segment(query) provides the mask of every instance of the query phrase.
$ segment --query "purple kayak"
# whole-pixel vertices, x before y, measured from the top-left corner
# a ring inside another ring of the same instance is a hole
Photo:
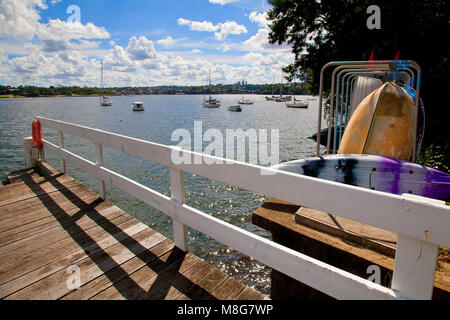
[[[411,162],[376,155],[358,154],[335,154],[319,157],[315,157],[283,163],[273,167],[277,169],[323,179],[390,193],[395,194],[399,194],[408,193],[441,200],[450,201],[450,175],[441,171]]]

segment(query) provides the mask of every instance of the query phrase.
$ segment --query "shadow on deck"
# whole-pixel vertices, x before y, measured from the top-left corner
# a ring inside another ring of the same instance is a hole
[[[246,299],[259,300],[265,297],[190,253],[186,253],[174,247],[173,242],[132,217],[108,201],[101,199],[92,191],[66,174],[58,173],[43,163],[36,168],[17,172],[9,176],[13,183],[0,189],[0,298],[7,299],[182,299],[209,300]]]

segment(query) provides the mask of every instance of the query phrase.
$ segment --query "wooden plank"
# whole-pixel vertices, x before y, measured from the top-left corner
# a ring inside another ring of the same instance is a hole
[[[232,300],[236,298],[244,289],[246,287],[242,283],[231,277],[228,277],[227,279],[220,284],[218,288],[215,289],[212,293],[213,296],[219,300]]]
[[[43,195],[80,184],[81,183],[74,180],[66,175],[57,178],[50,182],[46,180],[38,181],[33,181],[32,187],[29,187],[26,182],[20,182],[5,186],[0,194],[0,207],[6,205],[19,201],[42,195]]]
[[[63,300],[86,300],[107,289],[139,269],[166,254],[174,248],[174,244],[171,240],[167,239],[159,244],[129,260],[117,267],[107,272],[82,286],[78,289],[61,298]]]
[[[8,252],[15,250],[22,250],[22,248],[26,248],[28,250],[35,250],[44,246],[60,240],[75,234],[82,228],[87,228],[95,226],[99,222],[89,218],[88,213],[93,214],[99,212],[95,210],[89,211],[78,211],[81,217],[78,224],[73,224],[65,230],[57,227],[41,232],[9,244],[0,247],[0,256]],[[121,210],[111,204],[110,206],[100,211],[102,217],[96,215],[97,219],[105,219],[108,217],[115,217],[122,214]]]
[[[32,212],[36,205],[43,205],[51,207],[51,203],[61,201],[64,205],[67,199],[77,205],[79,201],[78,194],[84,195],[84,193],[90,193],[98,198],[98,196],[83,185],[79,185],[70,188],[75,195],[67,194],[56,192],[35,197],[30,198],[20,201],[5,205],[0,208],[0,221],[6,219],[16,216],[16,212],[20,210],[22,213]]]
[[[214,298],[208,291],[218,288],[228,276],[192,254],[183,252],[174,247],[174,242],[166,238],[125,213],[107,201],[100,202],[96,194],[69,177],[58,181],[61,176],[48,169],[47,180],[30,172],[23,173],[21,177],[26,182],[18,182],[15,187],[21,195],[13,198],[13,202],[0,207],[0,253],[0,298],[13,299],[78,299],[101,298],[110,295],[115,298],[150,299],[192,297]],[[82,287],[75,291],[66,283],[69,277],[68,268],[74,266],[79,267]],[[27,189],[36,192],[34,196],[27,197]],[[3,198],[7,199],[13,188]],[[41,166],[41,170],[47,170],[46,166]],[[33,174],[32,178],[26,175]]]
[[[345,239],[394,258],[395,255],[395,247],[397,238],[397,234],[384,230],[347,219],[331,215],[330,214],[309,208],[301,207],[295,215],[295,220],[296,222],[311,228]]]
[[[182,272],[179,272],[174,276],[169,273],[163,277],[160,273],[158,276],[159,285],[153,284],[151,289],[145,296],[146,299],[157,300],[175,300],[180,296],[187,293],[195,287],[197,282],[201,281],[213,268],[211,265],[204,261],[199,259],[194,265],[187,270]],[[138,298],[144,298],[144,296]]]
[[[173,276],[189,268],[199,260],[191,253],[186,253],[176,248],[175,248],[159,259],[153,261],[149,264],[144,266],[135,272],[130,274],[129,278],[118,282],[114,286],[107,289],[92,297],[93,300],[106,300],[129,299],[133,300],[138,298],[145,299],[146,295],[151,292],[154,284],[158,289],[159,285],[159,279],[164,279],[169,275]],[[138,283],[139,287],[134,286],[133,283]]]
[[[60,221],[61,219],[68,218],[67,214],[72,215],[76,213],[90,208],[101,202],[97,201],[98,197],[91,195],[87,195],[82,199],[70,200],[66,201],[50,202],[45,205],[37,205],[31,208],[26,208],[25,210],[17,209],[17,215],[6,219],[1,220],[0,234],[2,234],[9,230],[21,227],[25,230],[29,228],[28,224],[35,223],[38,225],[43,224],[40,220],[47,221]],[[20,231],[16,230],[12,232],[18,233]]]
[[[179,300],[212,300],[216,299],[211,293],[221,285],[229,276],[225,273],[215,268],[211,268],[208,274],[202,279],[196,283],[193,287],[189,288],[182,294],[175,299]]]
[[[114,205],[109,202],[103,202],[98,198],[89,197],[84,199],[86,202],[82,199],[78,199],[77,204],[70,202],[63,202],[61,205],[54,203],[46,207],[37,205],[35,212],[31,212],[22,215],[19,209],[16,223],[13,218],[7,219],[8,226],[5,226],[6,231],[0,233],[0,239],[7,238],[7,234],[14,233],[18,237],[23,230],[33,229],[34,225],[38,226],[43,225],[40,227],[34,227],[38,230],[34,234],[40,233],[46,230],[46,227],[52,227],[51,223],[57,221],[59,224],[64,225],[68,223],[71,224],[90,213],[97,211],[103,211],[107,214],[107,210]],[[0,246],[8,244],[2,240]],[[43,226],[46,221],[48,225]],[[31,230],[27,232],[34,232]]]
[[[36,233],[35,227],[36,229],[37,227],[40,232],[48,230],[50,228],[57,226],[57,220],[52,216],[48,216],[41,219],[36,220],[32,222],[20,225],[14,228],[3,231],[0,234],[0,243],[3,245],[16,241],[20,239],[23,239]],[[96,200],[93,197],[92,200]]]
[[[123,229],[116,233],[111,233],[111,229],[103,233],[96,232],[95,235],[91,235],[87,242],[80,240],[79,246],[84,248],[76,250],[69,254],[63,255],[67,252],[62,252],[61,257],[30,272],[26,273],[22,276],[6,283],[6,284],[0,286],[0,298],[6,296],[40,280],[50,275],[77,263],[88,257],[95,256],[103,252],[106,248],[124,241],[149,228],[140,223],[136,224],[133,220],[128,220],[119,226]],[[43,257],[44,264],[46,262],[45,257]]]
[[[243,290],[242,290],[238,296],[236,296],[235,300],[261,300],[265,298],[262,294],[256,291],[249,287],[247,287]]]
[[[148,228],[147,229],[114,245],[108,247],[74,264],[80,269],[81,279],[81,284],[84,284],[130,259],[134,256],[147,250],[161,242],[165,239],[162,235]],[[8,299],[58,299],[72,291],[67,285],[68,274],[65,269],[57,272],[5,298]]]
[[[23,180],[23,176],[26,176],[33,175],[35,179],[36,177],[40,175],[36,172],[35,168],[27,168],[29,169],[24,169],[15,171],[11,173],[5,174],[7,180],[9,184],[12,184],[18,182],[22,182]]]
[[[123,214],[109,221],[120,229],[120,231],[115,230],[106,226],[99,225],[79,233],[73,237],[68,237],[62,240],[29,252],[19,252],[13,251],[9,256],[5,255],[1,260],[0,271],[2,274],[2,279],[0,283],[6,282],[62,258],[69,256],[78,256],[84,252],[91,254],[96,250],[98,250],[106,243],[103,241],[121,232],[132,233],[142,231],[143,226],[126,214]]]

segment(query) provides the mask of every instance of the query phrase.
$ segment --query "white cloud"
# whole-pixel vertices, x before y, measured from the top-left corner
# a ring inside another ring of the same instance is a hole
[[[170,36],[167,36],[166,38],[158,40],[155,42],[157,43],[164,46],[169,47],[167,46],[172,46],[181,41],[185,40],[187,38],[183,38],[175,39]]]
[[[9,38],[28,41],[33,39],[37,31],[39,24],[40,16],[37,11],[37,9],[46,9],[47,7],[43,0],[23,0],[19,1],[15,0],[2,0],[0,3],[0,37]]]
[[[220,31],[219,32],[215,32],[215,36],[217,40],[221,40],[227,37],[228,34],[237,34],[237,35],[248,32],[245,26],[237,24],[235,21],[228,21],[224,23],[219,23],[218,26]]]
[[[84,40],[85,39],[104,39],[110,37],[109,33],[102,27],[98,27],[91,23],[84,25],[78,22],[71,23],[57,19],[51,20],[46,24],[41,23],[39,11],[48,8],[44,0],[2,0],[0,3],[0,38],[11,39],[14,41],[30,41],[37,37],[42,47],[42,51],[46,53],[52,53],[63,52],[69,50],[79,50],[90,49],[98,47],[98,43]],[[52,1],[53,5],[59,1]],[[22,47],[26,43],[21,42]]]
[[[268,26],[268,22],[267,18],[266,13],[259,13],[255,11],[254,11],[250,13],[249,18],[250,21],[256,23],[261,27],[266,27]]]
[[[206,21],[201,22],[197,21],[193,21],[183,18],[179,18],[177,21],[179,25],[184,26],[189,26],[190,30],[210,32],[214,32],[216,40],[222,40],[226,38],[230,34],[240,34],[248,32],[245,26],[237,24],[235,21],[227,21],[224,23],[219,23],[215,25],[212,22]]]
[[[8,61],[8,56],[5,52],[4,54],[4,50],[0,47],[0,64]]]
[[[198,54],[197,53],[199,54],[203,52],[202,51],[198,49],[194,49],[190,52]]]
[[[210,3],[224,5],[229,3],[238,2],[241,0],[209,0]]]
[[[53,20],[50,20],[48,24],[40,24],[39,26],[38,35],[39,39],[52,40],[60,40],[83,39],[106,39],[110,38],[110,34],[106,30],[105,28],[96,26],[90,22],[85,25],[79,22],[67,22],[57,19]]]
[[[218,30],[218,26],[217,26],[210,22],[206,21],[201,22],[197,21],[192,21],[187,19],[181,18],[180,17],[177,21],[179,25],[184,26],[189,26],[190,30],[199,31],[213,32]]]
[[[105,68],[113,68],[118,71],[123,72],[134,72],[136,69],[136,64],[130,57],[127,52],[123,47],[117,45],[112,49],[111,49],[109,54],[103,60]]]
[[[148,40],[146,37],[142,36],[138,38],[134,36],[130,38],[128,46],[125,51],[130,55],[131,59],[136,60],[144,60],[149,59],[156,58],[157,55],[152,41]]]
[[[265,28],[263,29],[259,29],[256,34],[251,37],[242,43],[240,49],[245,51],[262,52],[268,52],[285,51],[289,51],[291,50],[290,46],[286,44],[281,45],[274,44],[270,44],[268,38],[269,30]]]

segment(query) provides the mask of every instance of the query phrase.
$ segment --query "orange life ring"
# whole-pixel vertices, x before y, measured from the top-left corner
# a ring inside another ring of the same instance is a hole
[[[41,149],[43,145],[42,138],[42,133],[39,121],[36,119],[35,119],[32,124],[32,138],[33,146],[38,149]]]

